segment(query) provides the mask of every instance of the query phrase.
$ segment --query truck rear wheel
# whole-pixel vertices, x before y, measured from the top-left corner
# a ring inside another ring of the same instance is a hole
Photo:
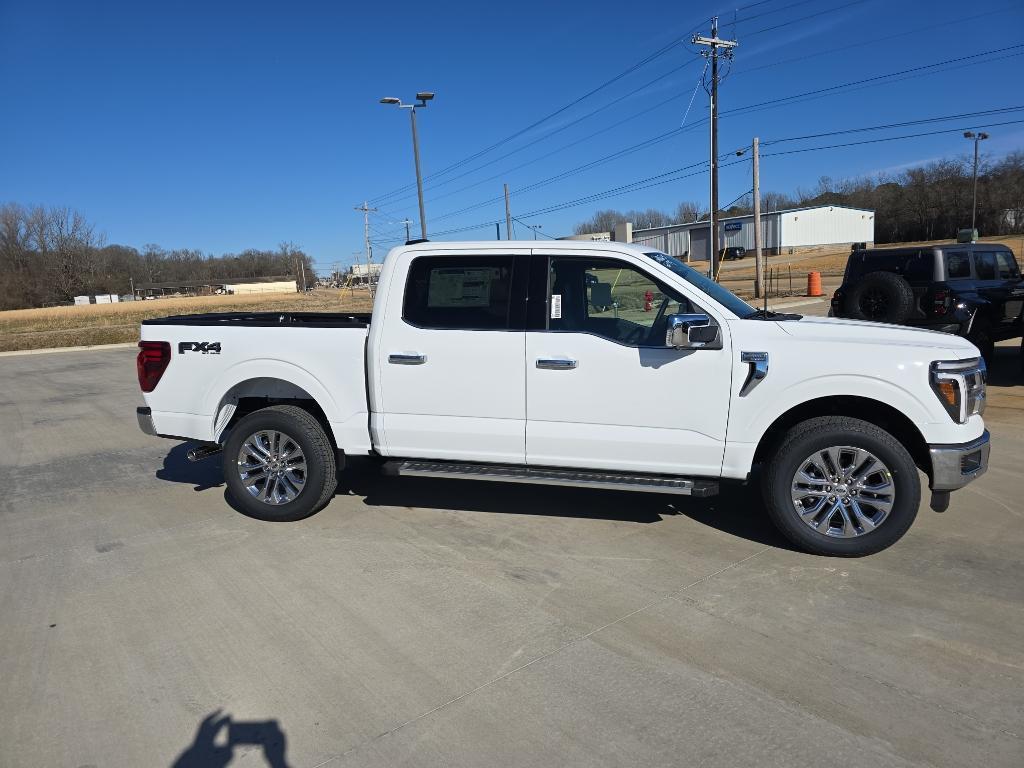
[[[893,436],[871,423],[848,417],[829,416],[810,419],[795,426],[787,433],[769,462],[763,477],[763,489],[769,515],[776,526],[790,541],[809,553],[836,556],[860,556],[876,553],[892,545],[904,535],[915,519],[920,502],[920,485],[916,466],[908,452]]]
[[[321,425],[310,413],[296,406],[282,405],[261,409],[242,418],[234,427],[224,446],[224,470],[227,487],[236,503],[249,516],[266,521],[295,521],[309,516],[320,510],[332,497],[337,483],[334,451]]]

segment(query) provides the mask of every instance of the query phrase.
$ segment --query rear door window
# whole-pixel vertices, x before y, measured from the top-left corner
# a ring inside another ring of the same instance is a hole
[[[966,251],[947,252],[945,255],[947,279],[968,278],[971,276],[970,258]]]
[[[470,330],[505,330],[510,328],[510,314],[513,256],[426,256],[415,259],[410,267],[403,308],[403,319],[410,324],[423,328]]]
[[[992,252],[974,252],[975,271],[976,275],[979,280],[995,280],[997,272],[995,254]]]

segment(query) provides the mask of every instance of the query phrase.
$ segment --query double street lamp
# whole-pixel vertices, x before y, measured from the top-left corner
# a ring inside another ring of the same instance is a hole
[[[381,104],[395,105],[402,109],[408,109],[410,113],[418,197],[421,228],[421,235],[423,239],[427,239],[427,227],[425,217],[425,213],[418,141],[416,114],[417,108],[425,108],[428,102],[434,98],[434,92],[418,92],[416,96],[417,103],[405,104],[397,97],[386,97],[379,100]]]
[[[965,131],[963,135],[965,139],[973,140],[974,144],[973,185],[973,191],[972,214],[971,226],[972,234],[976,227],[977,184],[979,150],[978,145],[980,141],[989,138],[989,134],[982,132],[975,133],[971,131]]]

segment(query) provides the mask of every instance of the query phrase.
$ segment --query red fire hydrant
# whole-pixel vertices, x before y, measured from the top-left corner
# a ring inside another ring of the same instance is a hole
[[[647,312],[652,311],[653,296],[653,292],[650,290],[646,290],[644,297],[644,311]]]

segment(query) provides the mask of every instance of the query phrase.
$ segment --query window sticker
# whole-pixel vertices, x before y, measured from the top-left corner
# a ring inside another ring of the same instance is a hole
[[[551,313],[550,315],[551,319],[561,319],[562,315],[562,296],[559,294],[552,294],[551,299]]]
[[[432,270],[430,274],[427,295],[427,306],[431,308],[486,307],[490,305],[491,285],[497,271],[493,268],[441,268]]]

